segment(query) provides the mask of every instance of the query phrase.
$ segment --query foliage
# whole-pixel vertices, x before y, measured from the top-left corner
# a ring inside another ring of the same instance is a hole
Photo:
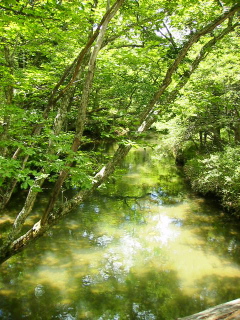
[[[176,162],[182,165],[185,164],[185,172],[194,190],[206,194],[218,195],[224,207],[239,214],[239,197],[240,193],[239,182],[239,145],[240,141],[239,102],[239,74],[238,70],[239,58],[239,41],[234,34],[228,34],[224,41],[218,42],[214,52],[210,52],[201,64],[198,69],[192,76],[187,86],[179,92],[178,97],[165,117],[165,122],[158,123],[156,127],[160,131],[167,128],[169,133],[166,139],[166,144],[171,146],[174,151]]]
[[[193,189],[204,194],[211,193],[215,194],[222,199],[222,203],[227,209],[234,209],[239,216],[240,212],[240,164],[240,146],[236,147],[227,147],[222,151],[213,153],[208,156],[199,156],[187,162],[185,169],[186,175],[190,179]]]
[[[21,188],[27,190],[25,202],[15,221],[10,233],[8,246],[14,251],[11,245],[18,246],[17,238],[27,217],[31,214],[36,198],[44,183],[53,185],[48,204],[38,225],[32,227],[31,236],[36,237],[38,232],[45,232],[44,227],[51,225],[78,205],[107,179],[132,146],[137,146],[139,137],[158,119],[177,117],[188,133],[183,139],[191,139],[195,144],[199,128],[204,131],[216,150],[222,148],[228,134],[232,143],[238,143],[240,139],[238,124],[232,120],[238,113],[238,82],[235,78],[237,59],[235,52],[238,47],[237,29],[239,5],[231,8],[232,2],[206,1],[127,0],[106,1],[102,0],[83,1],[51,0],[34,1],[30,0],[9,1],[3,0],[0,5],[0,27],[1,53],[0,58],[1,86],[0,119],[1,191],[2,207],[6,206]],[[116,141],[119,147],[111,159],[95,147],[103,140]],[[62,188],[77,187],[80,192],[62,206],[56,206]],[[218,72],[214,66],[221,59],[225,59],[218,65],[223,69],[222,76],[229,73],[231,57],[235,68],[227,81],[216,76]],[[199,73],[192,74],[203,59],[207,59]],[[209,145],[202,137],[199,144],[206,149]],[[184,93],[183,88],[191,76],[192,80]],[[209,54],[214,47],[219,58]],[[206,117],[207,122],[202,129],[201,124]],[[178,102],[173,103],[178,95]]]
[[[232,34],[226,37],[227,42],[218,43],[217,49],[214,53],[210,53],[207,59],[200,66],[197,71],[192,77],[188,86],[182,92],[172,110],[177,116],[178,125],[185,129],[185,134],[181,136],[183,141],[191,140],[201,148],[204,149],[220,148],[224,145],[229,144],[239,143],[239,92],[238,88],[240,79],[239,80],[238,66],[239,56],[238,52],[239,46],[239,42]]]

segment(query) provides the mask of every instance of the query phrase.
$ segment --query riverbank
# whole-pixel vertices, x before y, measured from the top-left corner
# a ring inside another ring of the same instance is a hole
[[[210,195],[217,198],[224,209],[231,214],[233,214],[239,218],[240,216],[240,147],[232,147],[228,146],[220,151],[204,152],[197,150],[191,150],[191,154],[186,151],[181,155],[184,173],[193,190],[203,195]],[[179,159],[177,161],[179,164]]]
[[[238,218],[240,218],[240,146],[236,144],[226,144],[218,148],[211,143],[202,146],[195,141],[189,140],[186,142],[178,131],[178,128],[173,128],[169,131],[164,125],[156,128],[160,135],[161,143],[165,146],[174,157],[176,165],[182,168],[185,178],[193,191],[200,195],[215,198],[229,215],[233,215]]]

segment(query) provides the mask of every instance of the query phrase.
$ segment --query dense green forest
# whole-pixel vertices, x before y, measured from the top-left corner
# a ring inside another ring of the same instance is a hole
[[[177,162],[184,165],[186,175],[194,189],[204,194],[212,193],[219,196],[224,206],[236,214],[240,213],[240,172],[239,57],[239,26],[240,6],[238,1],[224,0],[154,0],[2,0],[0,5],[1,19],[1,47],[0,66],[1,70],[0,135],[0,197],[2,209],[10,204],[16,193],[21,193],[25,203],[8,231],[1,235],[1,258],[2,262],[18,252],[44,233],[86,199],[106,181],[131,148],[140,144],[149,128],[164,133],[164,143],[174,150]],[[33,213],[34,203],[46,184],[52,185],[48,203],[40,219],[27,232],[24,221]],[[111,159],[103,151],[101,141],[116,142],[119,146]],[[58,201],[62,188],[78,190],[74,196],[63,203]]]

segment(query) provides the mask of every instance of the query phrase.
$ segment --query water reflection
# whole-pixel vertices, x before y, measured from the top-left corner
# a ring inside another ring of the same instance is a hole
[[[7,319],[126,319],[143,319],[170,320],[197,312],[208,307],[240,296],[239,237],[237,230],[238,226],[221,214],[220,209],[208,202],[189,193],[174,162],[165,154],[159,151],[152,153],[147,150],[136,150],[130,154],[127,160],[111,181],[98,191],[98,193],[64,221],[23,253],[13,258],[2,266],[0,278],[0,319]],[[3,219],[9,220],[8,215]]]

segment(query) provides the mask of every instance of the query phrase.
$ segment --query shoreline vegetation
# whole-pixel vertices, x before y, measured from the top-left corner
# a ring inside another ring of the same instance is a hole
[[[199,154],[196,158],[188,160],[184,166],[184,170],[186,177],[190,183],[193,190],[204,195],[211,195],[216,196],[223,208],[228,212],[233,214],[239,218],[240,216],[240,181],[239,177],[240,159],[240,147],[234,148],[228,146],[223,150],[208,154]]]
[[[201,149],[194,144],[189,142],[186,144],[178,145],[178,149],[171,146],[173,155],[175,159],[176,165],[182,167],[183,173],[185,178],[190,185],[193,191],[203,196],[208,197],[215,198],[226,212],[240,219],[240,145],[226,145],[219,150],[212,148]]]

